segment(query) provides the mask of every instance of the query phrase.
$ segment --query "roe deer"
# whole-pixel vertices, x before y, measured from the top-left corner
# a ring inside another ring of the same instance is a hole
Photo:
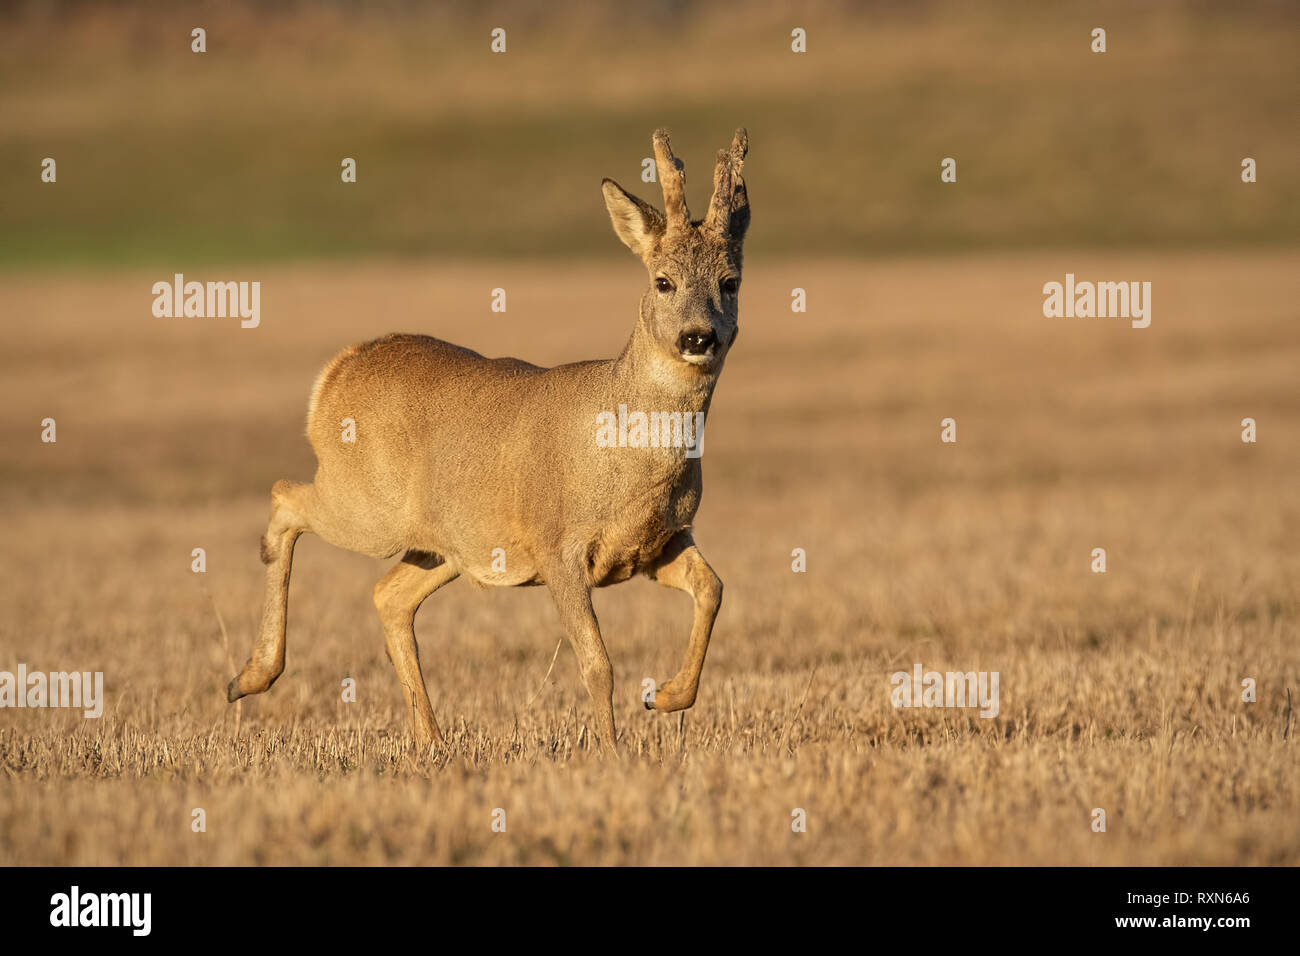
[[[740,128],[729,150],[719,150],[707,216],[693,221],[686,205],[684,172],[661,129],[652,138],[665,205],[663,214],[607,178],[601,186],[616,235],[644,262],[650,276],[631,337],[618,358],[543,368],[512,358],[492,359],[428,336],[398,333],[347,348],[323,367],[312,388],[306,430],[319,464],[313,483],[279,480],[272,489],[272,512],[260,553],[268,569],[263,617],[251,658],[226,690],[229,701],[267,690],[284,669],[288,586],[295,540],[309,530],[337,546],[378,557],[405,555],[373,589],[389,655],[401,683],[418,747],[425,751],[442,739],[423,680],[412,620],[431,593],[462,574],[490,587],[546,584],[552,594],[596,711],[596,728],[603,751],[616,755],[611,666],[591,603],[591,590],[642,574],[693,597],[695,614],[683,665],[645,706],[668,713],[693,706],[723,584],[699,552],[689,531],[703,490],[698,452],[673,441],[597,442],[597,421],[619,407],[679,413],[688,426],[706,414],[725,359],[738,334],[738,301],[743,239],[751,216],[742,173],[748,134]],[[355,441],[341,441],[344,418],[355,422]],[[493,570],[494,549],[505,549],[505,571]]]

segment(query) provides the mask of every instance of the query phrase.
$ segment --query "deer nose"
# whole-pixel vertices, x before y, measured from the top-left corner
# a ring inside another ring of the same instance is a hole
[[[705,355],[716,344],[716,334],[711,330],[705,331],[690,331],[682,333],[678,340],[679,350],[684,355]]]

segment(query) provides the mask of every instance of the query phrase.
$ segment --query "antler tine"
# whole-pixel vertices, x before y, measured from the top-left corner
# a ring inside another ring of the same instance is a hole
[[[747,193],[741,174],[748,147],[747,131],[740,127],[736,132],[730,149],[718,150],[714,179],[714,190],[705,224],[707,228],[725,236],[730,234],[734,214],[748,206]]]
[[[658,129],[653,136],[653,143],[656,161],[657,173],[665,199],[665,211],[669,230],[689,226],[690,214],[686,204],[684,167],[673,155],[670,147],[668,134],[665,129]]]

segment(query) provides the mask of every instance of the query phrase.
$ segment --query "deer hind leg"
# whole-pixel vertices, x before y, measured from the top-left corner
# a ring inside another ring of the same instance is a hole
[[[432,744],[443,739],[435,719],[422,674],[413,623],[416,610],[432,593],[458,576],[459,572],[436,554],[408,550],[403,559],[374,587],[374,601],[383,625],[387,653],[394,666],[403,690],[418,749],[427,752]]]
[[[653,700],[645,703],[646,708],[669,712],[690,708],[695,702],[700,676],[709,644],[714,623],[721,604],[723,589],[722,582],[697,549],[689,533],[681,532],[669,541],[656,564],[647,571],[647,575],[662,585],[687,592],[694,600],[693,624],[685,658],[677,674],[657,690]]]
[[[285,633],[289,585],[293,552],[297,539],[302,533],[311,530],[309,516],[315,497],[314,486],[281,479],[273,486],[271,518],[261,544],[261,557],[267,568],[266,590],[261,624],[252,655],[241,672],[228,684],[227,697],[232,703],[245,695],[265,692],[283,672],[285,660]]]

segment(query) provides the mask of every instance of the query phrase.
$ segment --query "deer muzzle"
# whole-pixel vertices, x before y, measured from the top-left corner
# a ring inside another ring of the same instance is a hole
[[[693,364],[700,364],[712,357],[717,343],[716,334],[710,329],[705,330],[692,330],[684,332],[679,336],[678,345],[681,356],[684,360]]]

